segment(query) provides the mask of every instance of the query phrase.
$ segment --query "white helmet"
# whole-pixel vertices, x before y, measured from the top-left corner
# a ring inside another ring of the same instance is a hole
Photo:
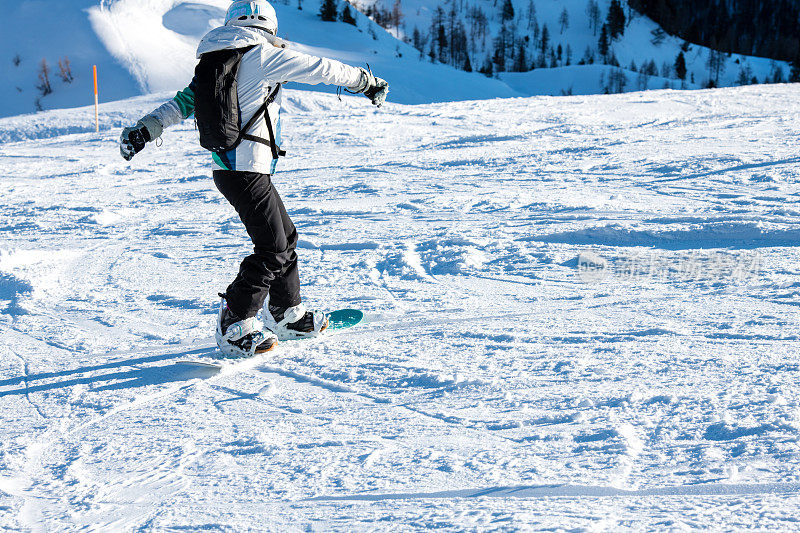
[[[276,36],[278,24],[276,12],[271,4],[265,0],[235,0],[227,10],[225,21],[225,26],[240,26],[255,27],[263,29]]]

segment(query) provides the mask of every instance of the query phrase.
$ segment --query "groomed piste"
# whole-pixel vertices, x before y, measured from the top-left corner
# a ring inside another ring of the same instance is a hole
[[[299,230],[304,299],[322,308],[358,308],[368,313],[365,324],[319,341],[283,342],[272,355],[214,369],[178,362],[211,354],[217,297],[249,245],[239,221],[211,181],[207,158],[190,120],[164,134],[162,147],[150,146],[129,164],[118,156],[119,130],[172,94],[167,93],[101,105],[101,133],[95,134],[91,107],[0,119],[0,164],[3,168],[0,237],[0,523],[12,530],[211,530],[502,530],[528,527],[573,530],[793,529],[797,522],[800,413],[798,345],[798,284],[800,88],[783,85],[689,92],[665,91],[609,96],[539,97],[372,108],[366,99],[287,91],[284,137],[289,154],[274,179]]]

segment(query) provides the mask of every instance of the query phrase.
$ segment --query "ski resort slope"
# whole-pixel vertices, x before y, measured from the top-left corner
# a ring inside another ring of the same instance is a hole
[[[337,22],[323,22],[318,15],[320,5],[312,0],[302,11],[294,4],[274,2],[279,22],[278,35],[288,41],[290,48],[311,54],[337,59],[356,66],[370,65],[376,74],[390,80],[392,100],[401,103],[420,103],[521,95],[500,81],[420,60],[416,50],[395,38],[365,16],[353,10],[358,26]],[[197,62],[196,53],[197,43],[210,29],[222,25],[229,0],[204,0],[200,2],[176,2],[172,0],[151,0],[143,5],[139,0],[110,0],[90,10],[90,16],[96,31],[112,54],[134,74],[144,92],[181,89],[190,82]],[[336,87],[316,86],[315,91],[336,92]]]
[[[708,49],[668,36],[654,43],[652,32],[659,28],[651,19],[636,15],[624,34],[611,48],[623,68],[600,65],[596,32],[590,26],[584,0],[560,0],[545,2],[515,1],[515,18],[507,23],[520,38],[529,38],[528,57],[534,59],[535,28],[547,26],[552,45],[563,52],[558,68],[540,68],[527,72],[500,72],[495,79],[474,72],[468,73],[437,62],[405,42],[417,27],[430,45],[429,29],[435,8],[430,0],[407,0],[403,3],[405,32],[393,28],[390,33],[353,8],[356,27],[342,22],[322,22],[318,16],[320,1],[285,0],[273,2],[279,18],[279,35],[290,42],[290,47],[311,54],[334,58],[359,67],[369,64],[374,72],[391,83],[390,102],[411,104],[533,95],[590,94],[668,88],[699,88],[708,82]],[[222,24],[230,0],[65,0],[47,3],[36,0],[19,0],[8,6],[0,23],[0,116],[14,116],[39,110],[82,106],[93,102],[92,65],[98,65],[100,101],[107,102],[142,94],[180,90],[190,82],[196,63],[196,46],[204,34]],[[469,50],[473,68],[477,71],[495,51],[494,39],[501,26],[499,6],[487,0],[472,0],[460,3],[453,20],[463,22],[471,33]],[[724,64],[717,83],[721,86],[735,85],[743,70],[760,82],[774,78],[774,70],[780,69],[785,79],[790,69],[786,63],[735,55],[721,57]],[[678,81],[671,71],[678,53],[686,45],[687,82]],[[489,19],[475,28],[466,13],[473,7],[482,9]],[[660,75],[643,75],[630,69],[652,61]],[[48,65],[50,94],[44,94],[40,77],[43,61]],[[294,86],[298,89],[332,93],[337,89],[325,86]],[[58,63],[69,60],[69,78],[63,80]],[[571,22],[562,31],[558,21],[565,8]],[[587,53],[597,62],[592,65],[577,65]],[[606,17],[609,1],[599,0],[602,18]],[[536,8],[535,20],[527,15],[531,4]],[[620,72],[626,81],[620,88]],[[568,46],[572,55],[566,62]]]
[[[93,103],[92,64],[98,64],[101,101],[106,102],[140,94],[183,89],[191,81],[197,61],[196,52],[199,41],[210,29],[222,25],[230,0],[199,0],[186,2],[169,0],[64,0],[53,5],[33,0],[22,0],[14,4],[0,23],[2,78],[0,82],[0,116],[12,116],[37,110],[80,106]],[[369,66],[392,84],[390,100],[401,103],[421,103],[524,95],[499,80],[420,60],[417,50],[395,38],[354,9],[358,27],[340,22],[322,22],[318,16],[319,2],[311,1],[301,10],[282,2],[275,2],[279,23],[279,35],[289,41],[289,47],[303,52],[337,59],[355,66]],[[43,59],[49,66],[52,93],[42,96],[39,77]],[[74,80],[68,83],[59,76],[58,62],[69,59]],[[335,93],[335,87],[305,85],[296,88]]]
[[[274,181],[299,229],[304,299],[312,307],[363,309],[369,321],[347,333],[307,342],[283,342],[273,354],[216,370],[179,362],[211,356],[217,298],[250,248],[244,229],[211,180],[207,157],[189,120],[126,164],[117,153],[118,132],[168,94],[103,105],[101,134],[86,133],[93,120],[91,108],[0,119],[0,163],[4,169],[0,233],[0,525],[13,530],[179,531],[474,530],[790,530],[800,521],[799,270],[800,216],[800,88],[789,85],[688,92],[663,91],[613,96],[514,99],[375,108],[362,98],[287,91],[284,138],[289,153]]]

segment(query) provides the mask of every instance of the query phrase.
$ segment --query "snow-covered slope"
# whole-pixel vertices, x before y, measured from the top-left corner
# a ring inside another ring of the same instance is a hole
[[[317,15],[318,7],[312,2],[305,10],[275,2],[279,20],[279,34],[300,51],[334,58],[356,65],[369,64],[375,72],[391,81],[391,99],[402,104],[516,95],[516,93],[499,81],[463,72],[441,65],[419,61],[413,48],[398,41],[364,16],[357,14],[358,27],[338,22],[322,22]],[[144,6],[137,0],[117,0],[90,12],[97,32],[117,59],[131,67],[144,90],[153,91],[179,88],[188,84],[197,61],[195,55],[196,43],[209,29],[222,23],[228,0],[212,0],[202,3],[177,3],[172,0],[151,1]],[[316,87],[313,89],[334,92],[335,88]],[[165,59],[165,50],[170,52]]]
[[[525,73],[499,72],[497,80],[436,63],[394,35],[410,40],[414,26],[421,29],[428,48],[432,13],[439,4],[432,0],[406,0],[402,4],[405,15],[403,30],[388,33],[354,9],[357,27],[340,22],[322,22],[317,15],[320,6],[316,0],[301,2],[287,0],[275,3],[282,36],[297,43],[300,50],[336,58],[355,65],[368,64],[391,83],[390,101],[401,103],[421,103],[541,94],[583,94],[665,88],[699,88],[710,78],[707,65],[709,49],[691,45],[686,55],[688,73],[686,82],[677,81],[670,70],[683,42],[668,36],[659,45],[652,42],[657,25],[644,17],[635,17],[612,49],[623,69],[597,65],[577,66],[587,52],[599,63],[596,31],[590,28],[584,0],[515,0],[515,19],[505,24],[514,28],[515,42],[524,43],[531,61],[537,59],[537,32],[547,25],[552,49],[563,48],[557,70],[548,68]],[[197,42],[207,30],[221,23],[229,0],[69,0],[47,3],[34,0],[21,0],[6,7],[0,23],[0,73],[0,117],[46,109],[80,106],[92,101],[91,66],[99,66],[101,101],[111,101],[138,94],[181,89],[192,77]],[[477,70],[494,51],[494,40],[500,28],[500,3],[493,0],[460,1],[454,20],[464,22],[473,67]],[[789,66],[762,59],[733,56],[722,58],[725,66],[718,83],[724,86],[734,85],[742,70],[763,82],[779,67],[786,76]],[[52,93],[43,97],[39,77],[42,59],[49,64]],[[467,13],[478,7],[488,16],[486,26],[474,26]],[[73,80],[66,83],[59,75],[58,61],[69,58]],[[630,69],[652,63],[658,73],[640,74]],[[565,9],[570,18],[562,33],[558,20]],[[605,17],[609,0],[599,0],[600,13]],[[455,4],[447,2],[441,4],[444,14]],[[334,88],[316,87],[312,90],[332,92]],[[533,5],[536,17],[527,15]],[[364,8],[370,3],[356,2]]]
[[[498,38],[502,26],[506,28],[506,73],[501,73],[500,78],[522,93],[559,95],[571,91],[584,94],[619,92],[609,80],[610,68],[578,65],[581,61],[603,63],[598,47],[601,26],[606,20],[611,0],[596,0],[600,25],[592,24],[588,8],[590,0],[512,0],[514,19],[503,20],[502,13],[505,1],[499,0],[474,0],[434,2],[430,0],[402,0],[403,21],[400,29],[392,30],[400,37],[413,41],[415,28],[421,34],[423,54],[429,54],[433,43],[435,55],[439,55],[439,39],[434,22],[440,7],[448,51],[453,45],[453,28],[457,34],[461,23],[472,67],[478,69],[496,55]],[[609,56],[615,56],[626,78],[625,92],[669,87],[694,89],[706,86],[709,79],[718,77],[710,72],[708,64],[710,50],[664,34],[658,39],[659,25],[627,7],[627,1],[622,1],[628,19],[623,36],[611,42]],[[779,68],[785,81],[789,73],[789,64],[734,54],[720,57],[722,64],[717,81],[718,86],[742,85],[737,80],[745,73],[749,84],[755,76],[759,83],[774,79]],[[513,73],[515,57],[519,55],[520,46],[525,49],[526,65],[535,64],[541,71],[522,74]],[[687,74],[684,82],[678,80],[673,68],[677,57],[684,45],[687,49],[685,55]],[[358,5],[388,7],[394,3],[388,0],[354,0]],[[639,76],[639,71],[652,61],[657,72]],[[551,72],[551,49],[557,57],[558,72]],[[545,26],[549,36],[544,55],[541,42]],[[565,12],[567,24],[560,23]]]
[[[274,180],[299,228],[304,298],[314,306],[363,308],[371,320],[356,330],[318,342],[286,342],[270,357],[215,371],[177,362],[210,354],[217,293],[230,279],[250,244],[233,210],[215,189],[191,121],[164,134],[164,142],[125,164],[116,153],[117,128],[38,139],[36,119],[42,135],[79,131],[91,124],[91,108],[0,120],[0,129],[18,141],[0,144],[4,186],[0,215],[0,522],[9,529],[188,531],[419,530],[501,530],[794,529],[799,519],[800,403],[798,380],[800,241],[800,114],[794,85],[606,96],[513,99],[373,109],[364,98],[289,92],[285,129],[289,157]],[[103,124],[129,123],[166,94],[103,106]]]
[[[0,21],[0,116],[16,115],[35,111],[39,99],[42,108],[47,109],[86,105],[93,102],[92,65],[97,63],[101,78],[102,101],[110,101],[139,94],[140,90],[125,67],[114,60],[92,28],[86,10],[97,4],[97,0],[68,0],[49,2],[23,0],[3,3]],[[38,77],[43,59],[48,63],[52,93],[44,97],[37,87],[41,82]],[[64,82],[59,75],[58,61],[69,59],[74,80],[70,83]]]
[[[12,7],[10,16],[0,21],[0,32],[10,45],[3,45],[2,60],[10,73],[7,79],[0,80],[0,117],[34,111],[37,100],[44,109],[81,105],[92,101],[91,65],[99,64],[101,101],[107,101],[137,94],[181,89],[190,82],[196,62],[195,53],[198,40],[210,29],[222,23],[229,0],[202,0],[187,2],[168,0],[93,0],[66,0],[48,8],[33,0],[23,0]],[[391,82],[391,101],[414,103],[520,95],[501,81],[459,71],[450,67],[418,60],[416,51],[410,46],[398,41],[364,16],[357,13],[359,28],[339,22],[322,22],[317,15],[318,6],[311,4],[304,10],[276,2],[281,37],[298,42],[297,49],[338,59],[360,67],[369,63],[374,71]],[[42,57],[51,65],[53,93],[41,98],[38,77]],[[70,59],[75,81],[66,84],[58,77],[57,61],[66,57]],[[333,88],[313,87],[317,90],[332,92]],[[19,54],[21,62],[14,67],[14,59]]]

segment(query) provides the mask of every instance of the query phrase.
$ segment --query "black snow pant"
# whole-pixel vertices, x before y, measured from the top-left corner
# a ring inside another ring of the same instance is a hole
[[[295,250],[298,238],[296,228],[288,215],[281,199],[271,182],[270,175],[250,172],[215,170],[213,176],[216,186],[237,211],[254,245],[254,253],[242,261],[238,275],[226,290],[226,298],[229,309],[241,319],[255,316],[269,294],[270,304],[283,307],[291,307],[300,304],[300,284],[297,266],[297,256]]]

